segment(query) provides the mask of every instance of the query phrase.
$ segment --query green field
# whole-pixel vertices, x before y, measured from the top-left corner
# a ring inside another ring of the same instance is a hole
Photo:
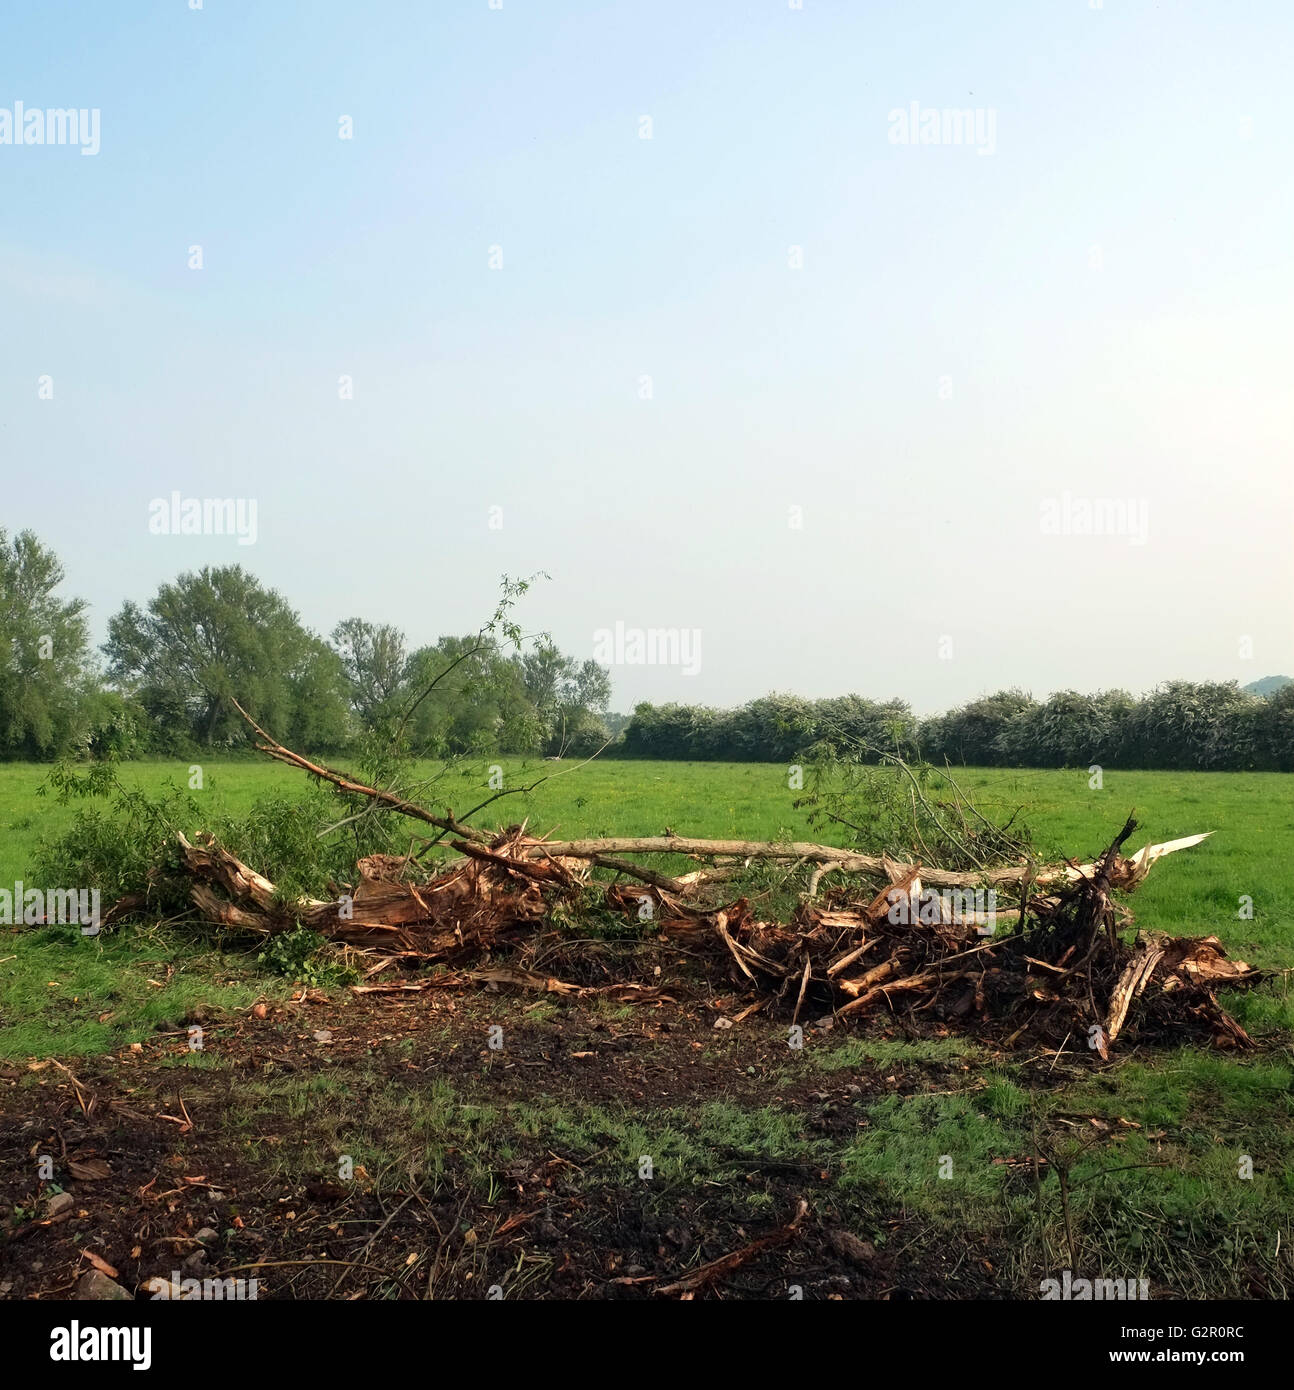
[[[1050,1185],[1044,1222],[1021,1162],[1042,1126],[1052,1150],[1076,1164],[1075,1235],[1089,1270],[1148,1273],[1160,1291],[1204,1297],[1286,1297],[1294,1279],[1289,1257],[1294,1190],[1294,1089],[1288,1037],[1294,1018],[1286,977],[1225,1001],[1260,1043],[1257,1052],[1230,1055],[1197,1045],[1121,1053],[1102,1066],[1085,1056],[1018,1057],[953,1036],[920,1041],[889,1036],[884,1020],[817,1038],[797,1062],[776,1022],[753,1019],[731,1034],[715,1034],[693,1006],[669,1013],[653,1064],[642,1012],[593,1010],[563,1001],[466,997],[451,1018],[425,1005],[360,1005],[340,986],[296,1024],[293,981],[257,962],[255,947],[219,950],[163,923],[82,938],[73,927],[0,933],[0,1061],[61,1057],[105,1086],[127,1045],[144,1045],[131,1084],[166,1089],[182,1071],[190,1108],[206,1096],[207,1142],[248,1146],[237,1124],[285,1128],[287,1142],[258,1156],[254,1181],[285,1192],[315,1170],[335,1131],[386,1171],[467,1162],[452,1189],[493,1221],[509,1200],[492,1175],[513,1152],[573,1153],[582,1173],[573,1202],[601,1203],[635,1154],[657,1152],[673,1185],[658,1199],[624,1191],[620,1203],[658,1202],[663,1219],[691,1204],[698,1183],[732,1207],[730,1221],[769,1219],[791,1199],[786,1190],[748,1191],[751,1167],[822,1173],[818,1209],[923,1266],[923,1287],[1029,1297],[1039,1271],[1060,1268],[1064,1233]],[[1213,838],[1158,865],[1131,901],[1140,925],[1222,938],[1232,954],[1276,970],[1294,964],[1294,779],[1276,774],[1109,773],[1097,792],[1082,772],[968,771],[958,779],[987,809],[1024,812],[1043,856],[1093,857],[1134,810],[1141,825],[1130,847],[1209,829]],[[715,838],[829,838],[795,810],[784,767],[757,764],[523,763],[502,763],[505,788],[547,778],[536,790],[494,804],[487,824],[519,822],[566,837],[675,832]],[[35,795],[49,769],[10,765],[0,770],[0,886],[28,875],[38,841],[69,827],[76,809]],[[278,765],[233,761],[203,767],[212,814],[246,811],[258,797],[301,790],[304,778]],[[641,1039],[612,1065],[620,1086],[638,1065],[649,1066],[655,1105],[621,1104],[608,1074],[591,1070],[594,1094],[552,1059],[592,1057],[610,1029]],[[268,1000],[274,1043],[305,1058],[300,1074],[267,1081],[251,1070],[241,1037],[250,1004]],[[506,1009],[510,1039],[524,1061],[511,1099],[494,1092],[489,1060],[473,1064],[484,1023]],[[487,764],[457,769],[422,799],[461,814],[489,795]],[[386,1038],[342,1057],[311,1053],[311,1030],[324,1021],[341,1033],[362,1009],[377,1011],[360,1036]],[[189,766],[134,763],[121,770],[129,785],[188,784]],[[199,1018],[213,1030],[207,1054],[184,1056],[184,1026]],[[62,1074],[22,1074],[28,1104],[45,1103]],[[805,1124],[820,1107],[850,1117],[831,1139]],[[406,1133],[402,1118],[428,1106],[434,1100],[435,1134]],[[410,1057],[425,1059],[439,1090],[401,1071]],[[955,1181],[934,1180],[945,1155],[956,1155]],[[595,1252],[607,1238],[590,1226],[583,1236]],[[1253,1180],[1237,1180],[1237,1165],[1252,1160]],[[465,1057],[448,1081],[441,1062]]]
[[[1233,954],[1272,969],[1294,965],[1294,862],[1288,852],[1294,820],[1294,778],[1279,774],[1111,772],[1102,791],[1090,790],[1086,772],[969,770],[958,778],[986,809],[1007,813],[1022,805],[1044,856],[1090,858],[1102,849],[1134,808],[1141,826],[1131,846],[1211,829],[1213,838],[1158,865],[1133,900],[1138,924],[1184,934],[1217,934]],[[786,770],[778,765],[609,761],[587,764],[507,761],[501,764],[505,788],[547,779],[532,792],[506,797],[490,808],[490,824],[529,820],[531,829],[567,837],[657,834],[664,829],[711,838],[830,838],[794,808]],[[196,984],[194,946],[168,936],[131,932],[95,941],[22,933],[9,938],[14,959],[0,965],[0,1007],[7,1007],[9,1026],[0,1036],[0,1056],[96,1051],[118,1046],[165,1018],[181,1015]],[[70,826],[76,808],[36,794],[49,770],[37,764],[0,767],[0,886],[28,876],[37,842]],[[209,798],[213,813],[246,811],[257,798],[303,788],[303,775],[270,762],[230,761],[204,765],[199,801]],[[456,767],[426,799],[462,813],[488,796],[489,764]],[[1269,986],[1257,995],[1238,998],[1237,1011],[1247,1025],[1294,1025],[1286,988]],[[125,783],[159,789],[168,780],[187,787],[189,765],[138,762],[121,768]],[[224,979],[204,985],[230,1006],[249,996],[250,983]],[[114,1019],[101,1025],[94,1007],[110,987],[117,1004]],[[143,981],[169,965],[174,967],[163,991]],[[1241,916],[1241,900],[1252,898],[1252,917]]]
[[[1089,790],[1087,772],[992,770],[959,772],[959,781],[984,807],[1008,813],[1021,805],[1045,857],[1092,856],[1106,845],[1132,810],[1141,824],[1132,847],[1210,829],[1213,839],[1160,865],[1136,896],[1138,922],[1178,932],[1215,933],[1236,951],[1266,966],[1294,964],[1294,776],[1273,773],[1106,772],[1103,790]],[[510,823],[526,818],[537,833],[557,830],[562,838],[656,834],[668,826],[678,833],[714,838],[833,838],[810,827],[780,765],[611,761],[555,764],[502,760],[505,789],[548,777],[533,793],[506,797],[491,808],[486,822]],[[70,824],[76,809],[35,795],[49,768],[29,764],[0,764],[0,886],[24,877],[40,837],[58,834]],[[258,797],[302,788],[303,775],[276,764],[233,761],[204,765],[201,799],[210,798],[214,813],[246,811]],[[427,800],[463,812],[489,795],[487,763],[456,768]],[[124,763],[120,776],[127,784],[157,788],[167,781],[187,787],[190,766],[171,763]],[[1239,917],[1242,895],[1253,900],[1253,919]]]

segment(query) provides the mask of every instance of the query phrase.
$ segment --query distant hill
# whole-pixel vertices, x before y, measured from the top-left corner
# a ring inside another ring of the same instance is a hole
[[[1267,696],[1284,687],[1294,682],[1294,678],[1282,675],[1274,675],[1261,678],[1242,687],[1245,692],[1261,696]]]

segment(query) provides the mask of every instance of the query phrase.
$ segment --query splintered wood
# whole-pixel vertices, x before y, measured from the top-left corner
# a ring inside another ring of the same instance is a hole
[[[818,846],[664,838],[553,843],[525,834],[522,827],[452,841],[457,857],[434,873],[409,858],[377,854],[359,862],[355,883],[335,900],[285,900],[273,883],[207,837],[176,837],[180,863],[201,917],[236,932],[269,935],[303,925],[378,958],[367,978],[392,961],[437,970],[354,988],[372,994],[474,986],[657,1002],[687,997],[688,980],[643,979],[641,943],[673,945],[747,994],[739,1018],[759,1011],[789,1019],[900,1017],[1013,1043],[1020,1038],[1054,1045],[1073,1038],[1079,1050],[1105,1058],[1115,1041],[1133,1032],[1142,1040],[1201,1035],[1221,1046],[1248,1046],[1246,1031],[1219,1006],[1214,989],[1253,984],[1263,973],[1228,957],[1217,937],[1177,938],[1143,931],[1129,947],[1123,934],[1132,916],[1111,894],[1136,888],[1159,859],[1202,842],[1203,834],[1149,846],[1125,858],[1120,849],[1135,827],[1131,820],[1096,862],[1002,866],[975,876]],[[803,859],[841,871],[831,890],[819,899],[815,882],[787,923],[760,920],[745,897],[708,907],[701,898],[732,874],[729,865],[675,877],[643,870],[631,882],[595,880],[591,871],[621,853],[675,853],[685,849],[700,859],[724,863],[734,855]],[[575,923],[591,913],[624,921],[622,950],[597,950],[554,927],[555,916]],[[536,966],[542,943],[566,962],[596,960],[596,982],[573,983]],[[997,891],[1013,885],[1012,907],[996,910]]]

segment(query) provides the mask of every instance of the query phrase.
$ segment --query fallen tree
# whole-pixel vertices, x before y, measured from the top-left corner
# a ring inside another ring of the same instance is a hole
[[[172,866],[200,917],[238,934],[268,937],[303,926],[359,952],[367,967],[360,991],[400,993],[479,986],[657,1001],[719,990],[726,1024],[760,1011],[788,1021],[893,1017],[990,1036],[1006,1046],[1027,1039],[1107,1056],[1115,1040],[1194,1035],[1227,1047],[1249,1045],[1245,1030],[1218,1005],[1216,989],[1254,984],[1264,974],[1228,957],[1220,941],[1141,932],[1130,945],[1131,912],[1117,896],[1136,889],[1159,859],[1202,843],[1204,833],[1123,852],[1136,827],[1131,817],[1097,860],[1040,863],[971,806],[945,838],[961,860],[957,869],[827,844],[704,839],[674,835],[553,841],[515,825],[491,834],[470,823],[499,793],[462,815],[441,813],[285,748],[250,719],[264,753],[336,788],[349,803],[395,812],[439,831],[416,852],[360,857],[353,880],[331,899],[293,897],[208,836],[175,835]],[[774,866],[783,882],[807,873],[807,884],[785,921],[767,920],[752,905],[768,895],[727,887],[761,865]],[[913,810],[918,802],[946,833],[949,807],[932,808],[905,765]],[[650,868],[642,858],[689,858],[696,867],[682,873]],[[589,926],[617,922],[615,951]],[[990,864],[971,844],[982,829],[996,859]],[[373,979],[399,963],[418,973]],[[656,960],[672,960],[669,977]]]
[[[836,852],[829,861],[847,877],[823,900],[806,896],[788,923],[759,920],[746,897],[711,907],[697,900],[706,871],[654,883],[593,880],[590,870],[608,846],[620,853],[677,853],[684,842],[695,856],[721,860],[731,856],[812,859],[802,851],[832,848],[699,840],[547,842],[516,825],[488,840],[454,840],[454,858],[435,872],[408,856],[375,855],[358,862],[356,882],[335,900],[284,899],[266,878],[209,839],[177,837],[178,862],[191,881],[190,898],[205,919],[241,933],[269,936],[302,924],[371,956],[370,978],[397,962],[440,969],[397,981],[360,984],[360,991],[401,993],[479,985],[648,1000],[679,997],[687,982],[646,977],[631,952],[619,963],[623,977],[597,986],[570,982],[534,966],[557,942],[570,962],[579,946],[564,942],[552,919],[599,909],[639,927],[636,940],[685,949],[745,994],[737,1019],[761,1009],[795,1023],[829,1012],[837,1019],[899,1014],[1015,1042],[1027,1033],[1034,1042],[1074,1043],[1104,1057],[1133,1020],[1144,1037],[1192,1034],[1225,1046],[1248,1046],[1246,1031],[1217,1004],[1216,987],[1253,984],[1262,973],[1229,958],[1217,937],[1175,938],[1144,931],[1130,947],[1122,936],[1132,917],[1112,891],[1135,888],[1158,858],[1204,839],[1199,835],[1123,856],[1120,849],[1135,827],[1131,819],[1099,861],[1019,868],[989,881],[1021,888],[1018,906],[985,912],[932,889],[931,884],[968,885],[967,875],[935,873],[919,865]]]

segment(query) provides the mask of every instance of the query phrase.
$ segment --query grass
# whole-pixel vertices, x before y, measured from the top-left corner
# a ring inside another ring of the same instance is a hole
[[[1294,1097],[1289,1066],[1268,1061],[1242,1064],[1210,1054],[1183,1050],[1148,1064],[1131,1062],[1097,1080],[1077,1082],[1037,1098],[1002,1074],[974,1094],[889,1096],[868,1107],[867,1125],[841,1158],[841,1187],[897,1202],[929,1232],[971,1229],[995,1236],[1027,1267],[1142,1275],[1196,1297],[1236,1296],[1256,1270],[1281,1289],[1277,1233],[1287,1226],[1294,1195]],[[1031,1164],[1036,1124],[1053,1161],[1035,1190]],[[1064,1165],[1071,1187],[1067,1224],[1055,1170]],[[1105,1131],[1095,1130],[1088,1116],[1112,1121]]]
[[[707,1103],[694,1113],[668,1108],[643,1112],[616,1105],[577,1105],[540,1100],[499,1105],[468,1102],[441,1077],[415,1090],[386,1086],[378,1073],[356,1090],[324,1074],[307,1077],[293,1075],[242,1082],[242,1101],[232,1122],[248,1133],[247,1146],[260,1149],[276,1175],[303,1178],[329,1172],[344,1154],[378,1183],[409,1178],[436,1183],[452,1173],[486,1198],[498,1183],[498,1173],[522,1147],[571,1155],[586,1186],[636,1186],[665,1209],[682,1193],[706,1186],[724,1186],[769,1162],[793,1162],[820,1154],[825,1145],[805,1140],[798,1117],[777,1107],[746,1108],[722,1102]],[[254,1137],[263,1123],[275,1117],[290,1122],[288,1135],[268,1144]]]
[[[0,1058],[86,1055],[115,1051],[156,1031],[178,1031],[195,1021],[205,1027],[223,1011],[247,1008],[264,988],[254,967],[163,931],[136,930],[84,938],[76,927],[29,930],[11,940],[18,956],[0,967]]]
[[[1294,816],[1294,779],[1283,774],[1106,772],[1103,789],[1092,790],[1086,771],[969,770],[958,779],[987,808],[1006,814],[1023,805],[1043,854],[1092,856],[1104,847],[1131,809],[1142,823],[1133,845],[1213,829],[1213,839],[1160,865],[1135,896],[1138,924],[1177,933],[1218,935],[1233,954],[1270,968],[1294,965],[1294,860],[1281,840]],[[535,791],[505,798],[490,809],[501,823],[527,819],[533,827],[571,837],[658,834],[665,828],[712,838],[823,838],[795,807],[787,769],[778,765],[611,761],[553,764],[501,760],[505,789],[548,777]],[[0,964],[0,1009],[9,1020],[0,1055],[102,1052],[177,1010],[182,998],[240,998],[221,978],[227,965],[202,959],[187,942],[156,934],[141,953],[127,941],[74,941],[56,949],[37,933],[16,936],[16,960]],[[39,764],[0,764],[0,887],[24,878],[39,839],[68,828],[76,809],[36,795],[49,770]],[[302,776],[277,764],[227,760],[203,765],[198,800],[209,798],[213,815],[245,813],[262,796],[301,791]],[[463,810],[489,795],[490,764],[460,765],[437,783],[433,803]],[[1248,1027],[1294,1026],[1294,1008],[1284,987],[1239,998],[1236,1011]],[[158,789],[168,781],[187,788],[193,771],[188,763],[123,764],[121,775],[126,784]],[[139,978],[169,969],[172,978],[159,998]],[[116,1017],[101,1025],[96,1017],[111,1006]]]
[[[915,1239],[938,1245],[940,1231],[958,1225],[991,1234],[1026,1267],[1153,1275],[1165,1285],[1207,1296],[1246,1289],[1257,1270],[1279,1294],[1284,1276],[1272,1246],[1294,1207],[1294,1080],[1289,1051],[1277,1034],[1269,1051],[1249,1058],[1185,1048],[1132,1058],[1081,1079],[1031,1087],[1013,1065],[962,1039],[829,1038],[805,1057],[829,1085],[929,1067],[944,1075],[911,1095],[859,1088],[856,1130],[833,1144],[805,1134],[801,1116],[776,1106],[705,1105],[694,1112],[531,1100],[497,1107],[468,1104],[440,1080],[413,1097],[375,1085],[357,1096],[328,1075],[266,1077],[250,1082],[243,1124],[249,1153],[276,1170],[320,1171],[343,1152],[390,1182],[411,1169],[439,1181],[464,1182],[488,1200],[513,1149],[538,1145],[572,1157],[587,1190],[644,1189],[648,1203],[666,1213],[686,1197],[727,1192],[756,1218],[771,1206],[769,1192],[749,1175],[772,1163],[829,1168],[834,1199],[860,1232],[884,1242],[880,1210],[919,1217]],[[1090,790],[1086,772],[971,770],[958,778],[984,805],[1005,813],[1022,804],[1043,854],[1090,857],[1102,849],[1131,810],[1142,824],[1131,845],[1212,829],[1213,838],[1157,867],[1133,900],[1139,925],[1180,933],[1219,935],[1232,953],[1269,968],[1294,965],[1294,864],[1284,839],[1294,812],[1294,778],[1273,774],[1107,772],[1102,790]],[[229,955],[160,927],[84,938],[74,929],[28,930],[0,938],[1,1058],[109,1053],[156,1030],[180,1030],[193,1018],[212,1020],[288,988],[248,956]],[[542,786],[492,806],[493,818],[571,837],[675,831],[711,837],[822,838],[794,807],[786,769],[777,766],[606,762],[579,768],[503,761],[505,787],[549,774]],[[75,810],[34,796],[46,768],[0,766],[0,886],[26,875],[39,837],[65,829]],[[239,813],[265,794],[300,790],[300,777],[275,765],[235,762],[205,766],[203,791],[215,812]],[[1231,1001],[1251,1031],[1294,1026],[1288,988],[1281,983]],[[487,796],[488,764],[457,770],[439,785],[433,804],[461,811]],[[1037,1193],[1028,1161],[1039,1133],[1073,1184],[1068,1229],[1053,1174]],[[188,783],[189,766],[137,763],[121,770],[128,784]],[[262,1116],[286,1108],[302,1138],[268,1145],[257,1137]],[[559,1027],[557,1005],[539,999],[528,1014],[534,1023]],[[209,1058],[184,1054],[179,1037],[174,1065],[204,1068]],[[642,1157],[652,1158],[652,1178],[638,1177]]]
[[[1213,839],[1151,875],[1138,895],[1138,920],[1168,930],[1215,931],[1231,945],[1256,957],[1294,945],[1294,864],[1284,839],[1294,813],[1294,777],[1277,773],[1106,772],[1102,790],[1089,789],[1087,772],[991,770],[959,772],[959,780],[984,806],[1006,812],[1023,805],[1045,855],[1092,855],[1103,848],[1132,809],[1142,825],[1133,844],[1213,829]],[[505,797],[490,810],[503,823],[528,818],[533,827],[572,837],[658,834],[668,825],[680,833],[716,838],[822,838],[794,806],[786,768],[779,765],[603,761],[583,766],[501,760],[505,788],[548,775],[548,780],[528,794]],[[35,796],[49,769],[37,764],[0,764],[0,886],[23,876],[40,837],[56,835],[70,825],[75,809]],[[245,813],[259,797],[303,788],[302,775],[276,764],[234,761],[204,765],[199,799],[210,798],[214,812]],[[450,804],[460,812],[489,795],[487,763],[458,767],[437,785],[433,804]],[[176,763],[127,763],[120,770],[126,784],[158,788],[168,781],[187,787],[191,767]],[[1244,897],[1253,899],[1253,918],[1240,917]]]
[[[970,1040],[954,1038],[905,1042],[889,1039],[850,1038],[838,1047],[827,1051],[814,1053],[812,1059],[815,1065],[829,1072],[855,1068],[869,1061],[880,1066],[902,1062],[951,1062],[983,1056],[983,1049]]]
[[[867,1129],[843,1155],[843,1183],[879,1194],[886,1194],[944,1220],[963,1222],[967,1207],[997,1196],[1002,1175],[992,1165],[993,1158],[1010,1152],[1014,1141],[1004,1120],[984,1091],[969,1096],[923,1095],[886,1097],[869,1108]]]

